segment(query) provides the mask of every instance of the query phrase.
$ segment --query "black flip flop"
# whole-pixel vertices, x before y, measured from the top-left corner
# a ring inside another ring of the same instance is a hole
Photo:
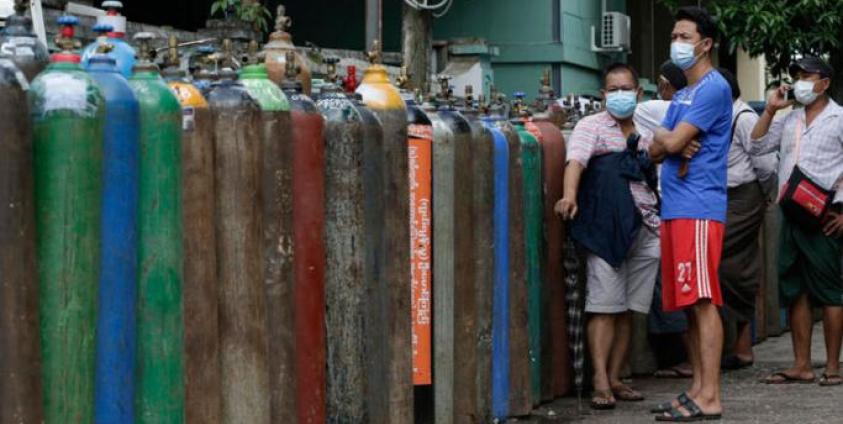
[[[650,412],[654,414],[662,414],[669,411],[673,409],[673,400],[666,402],[662,403],[651,409],[650,408]],[[684,405],[688,402],[689,398],[686,392],[682,392],[676,399],[680,405]]]
[[[761,382],[765,384],[776,385],[799,384],[813,384],[816,380],[816,378],[809,379],[805,379],[788,375],[783,372],[777,372],[770,375],[761,381]],[[774,377],[781,377],[781,380],[773,380]]]
[[[754,365],[754,361],[744,361],[739,358],[735,355],[731,355],[724,358],[721,363],[721,370],[729,370],[731,371],[743,369]]]
[[[824,373],[819,380],[819,385],[824,387],[837,386],[843,384],[843,378],[838,374],[828,374]]]
[[[690,422],[716,420],[722,420],[722,414],[705,414],[692,399],[688,399],[688,401],[682,405],[690,415],[686,416],[678,408],[671,408],[671,410],[666,412],[671,415],[659,415],[655,417],[655,420],[661,422]]]

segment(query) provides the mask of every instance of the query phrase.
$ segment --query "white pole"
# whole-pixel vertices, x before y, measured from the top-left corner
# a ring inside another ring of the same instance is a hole
[[[41,0],[31,0],[31,15],[33,23],[33,28],[36,35],[43,45],[47,46],[46,30],[44,20],[43,10]]]

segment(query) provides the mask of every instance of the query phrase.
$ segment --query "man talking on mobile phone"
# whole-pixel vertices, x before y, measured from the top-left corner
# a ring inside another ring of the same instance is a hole
[[[794,101],[784,96],[791,87],[782,85],[769,96],[766,107],[752,133],[753,153],[780,152],[779,180],[779,205],[783,215],[779,244],[779,294],[782,305],[788,307],[794,353],[794,365],[789,369],[773,373],[763,381],[768,384],[813,383],[817,379],[811,364],[812,307],[822,307],[827,361],[825,370],[819,381],[821,386],[835,386],[843,383],[838,365],[843,334],[843,280],[841,276],[841,251],[843,231],[843,216],[840,212],[843,195],[843,109],[827,93],[834,70],[820,58],[807,56],[790,65],[790,74],[794,78],[793,95],[799,107],[773,123],[773,117],[779,110],[794,105]]]

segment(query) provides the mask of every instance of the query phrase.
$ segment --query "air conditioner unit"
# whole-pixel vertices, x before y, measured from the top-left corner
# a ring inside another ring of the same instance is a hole
[[[630,37],[631,19],[629,16],[619,12],[606,12],[602,14],[601,27],[601,43],[603,48],[629,50],[630,46]]]

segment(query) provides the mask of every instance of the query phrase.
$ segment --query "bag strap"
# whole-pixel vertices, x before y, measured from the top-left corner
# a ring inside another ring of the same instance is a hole
[[[736,130],[736,128],[738,121],[741,116],[742,115],[746,113],[755,113],[751,110],[745,109],[741,111],[735,116],[735,117],[732,123],[731,132],[730,142],[733,142]]]
[[[795,131],[795,138],[796,142],[795,149],[795,156],[794,165],[798,165],[801,148],[802,134],[804,127],[803,121],[801,117],[797,116],[797,121]]]

